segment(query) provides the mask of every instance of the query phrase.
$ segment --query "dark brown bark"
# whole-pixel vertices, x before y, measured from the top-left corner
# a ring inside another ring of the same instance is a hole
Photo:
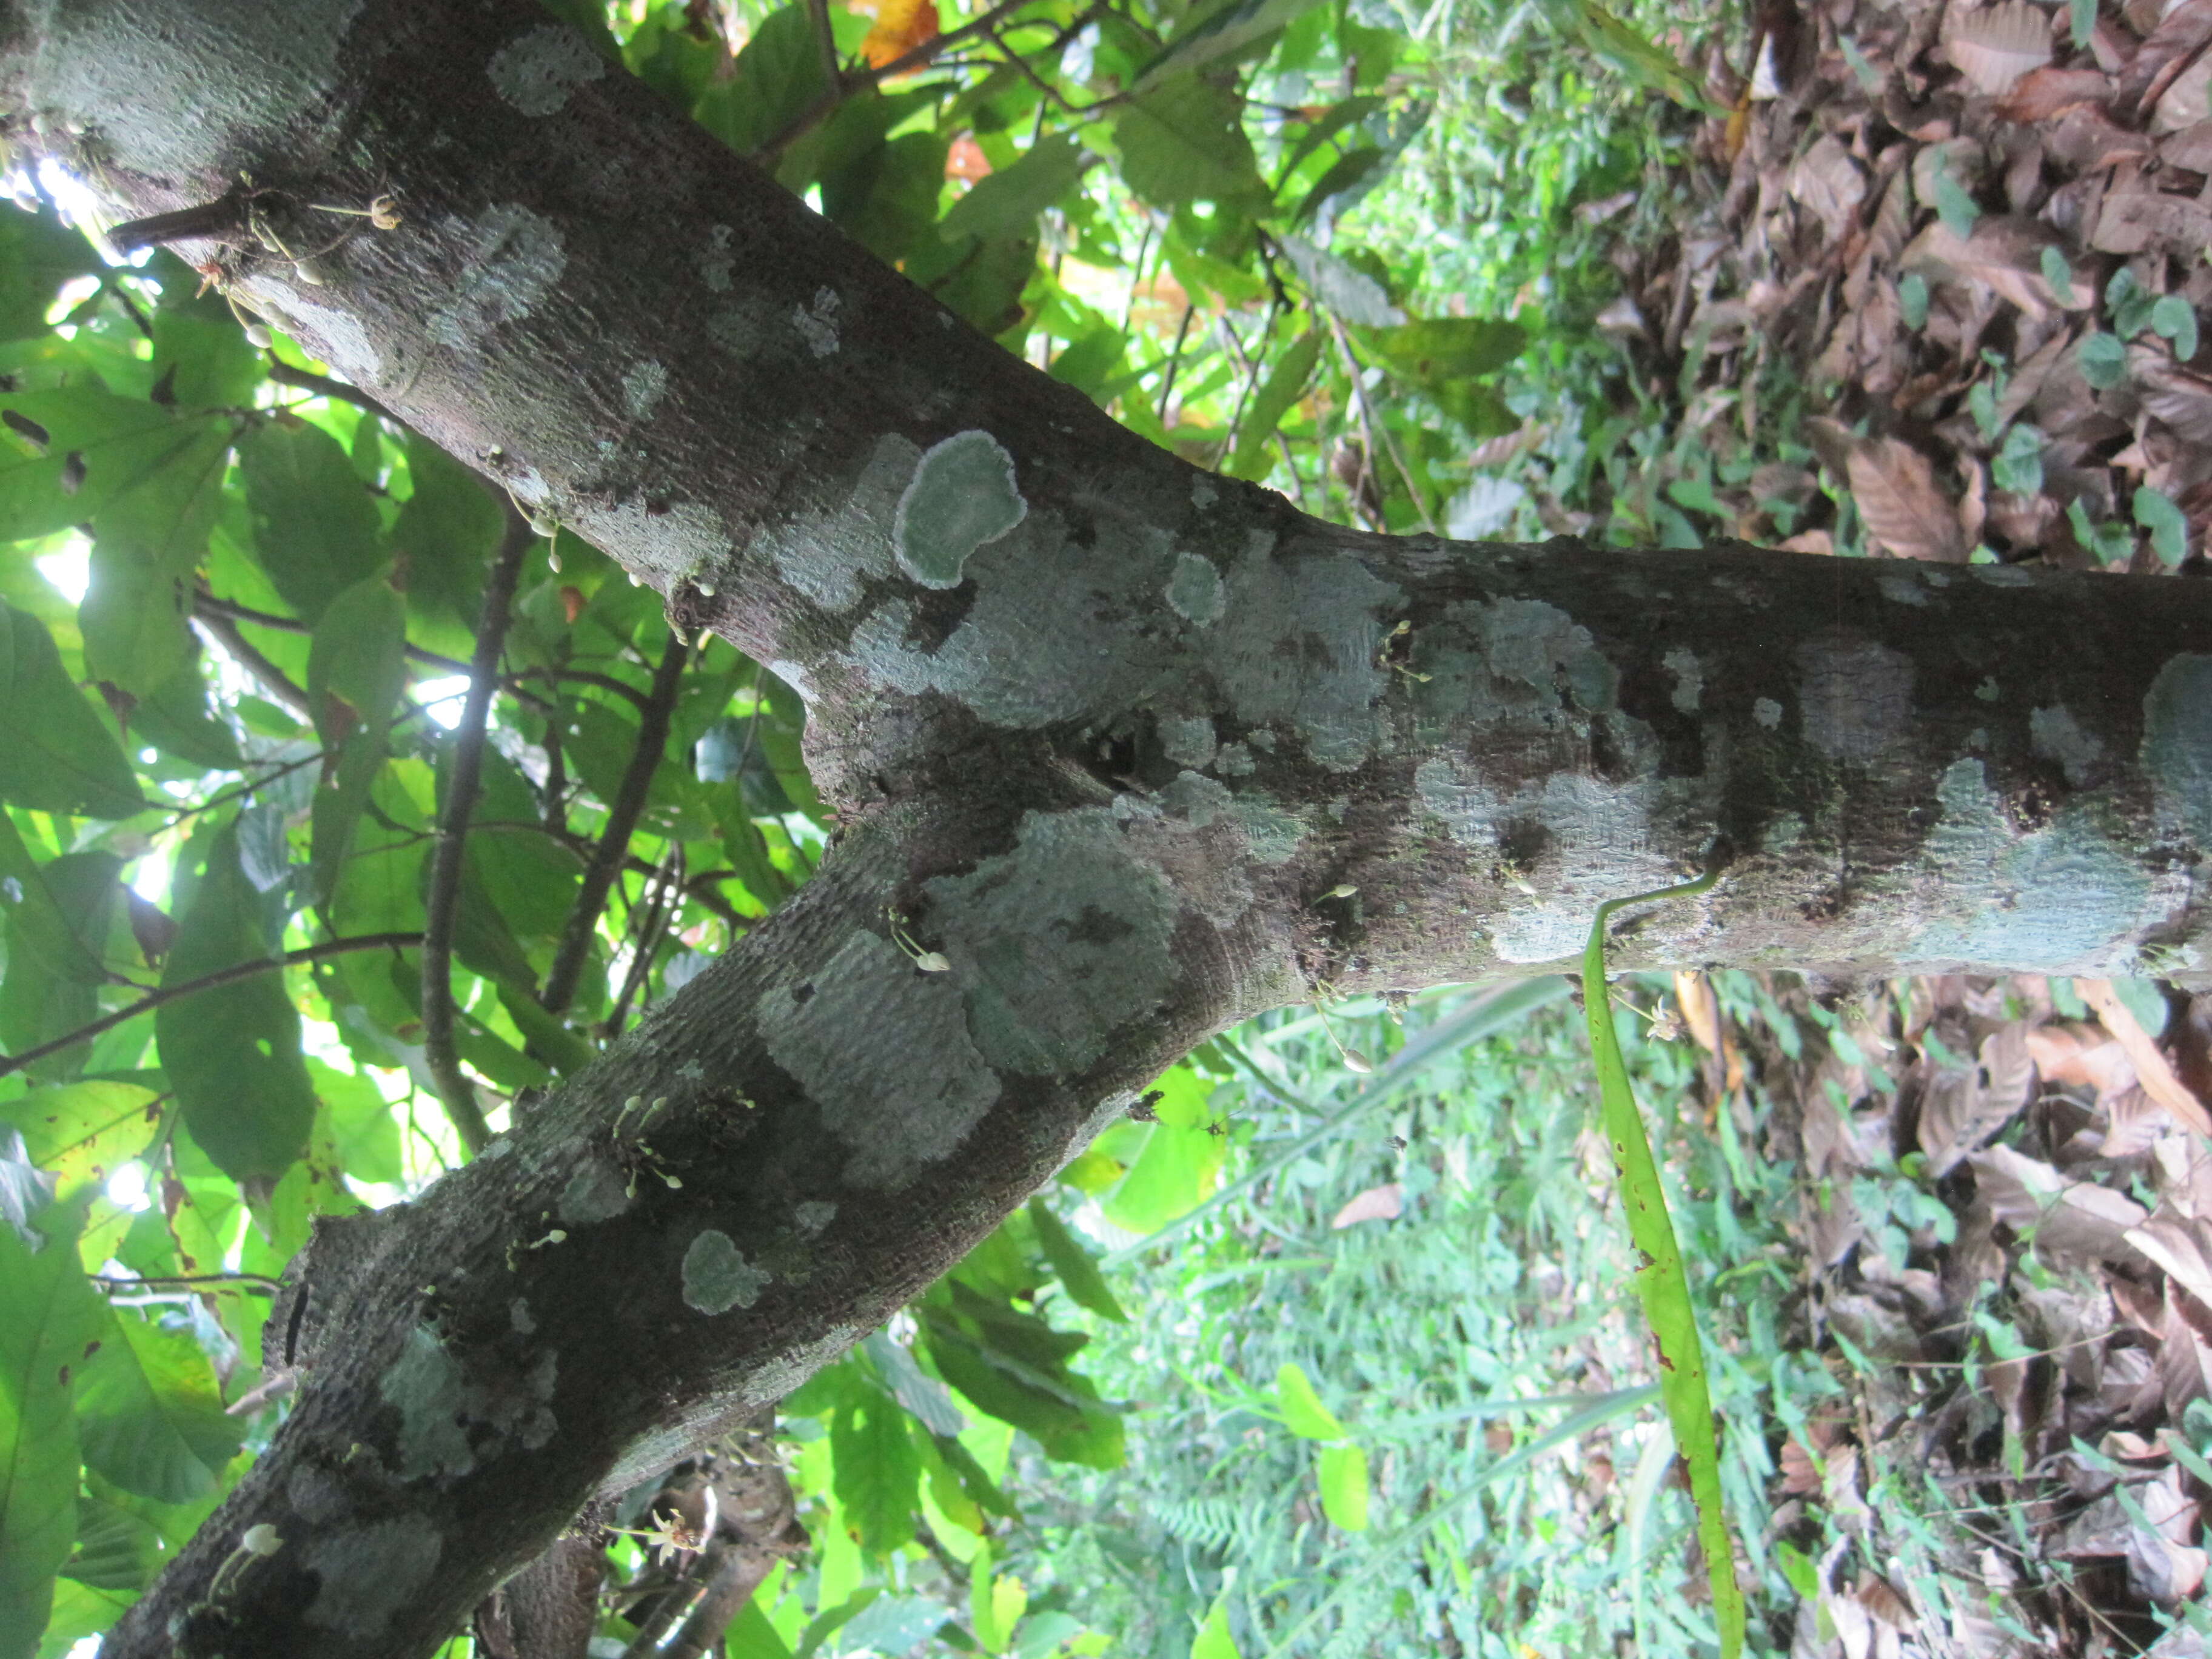
[[[41,112],[7,137],[94,172],[129,216],[215,201],[250,171],[264,209],[397,194],[405,223],[353,236],[311,286],[258,249],[219,249],[234,287],[387,407],[599,545],[805,693],[817,780],[851,826],[802,894],[478,1160],[405,1207],[321,1229],[270,1331],[308,1379],[276,1443],[104,1650],[109,1656],[424,1654],[592,1496],[652,1472],[796,1383],[955,1261],[1184,1047],[1237,1017],[1324,990],[1544,971],[1575,950],[1596,903],[1725,862],[1718,890],[1630,924],[1618,960],[1857,968],[1972,965],[2203,973],[2212,817],[2212,585],[1808,559],[1733,547],[1668,555],[1382,539],[1317,525],[1268,491],[1195,472],[977,337],[518,0],[338,0],[260,12],[187,0],[30,20],[0,0],[0,107]],[[265,1521],[285,1546],[204,1598],[243,1528]],[[951,966],[924,974],[901,954],[886,908]]]

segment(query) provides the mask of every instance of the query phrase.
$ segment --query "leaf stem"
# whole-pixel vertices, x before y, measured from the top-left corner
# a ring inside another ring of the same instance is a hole
[[[452,946],[470,819],[477,794],[489,710],[520,568],[536,532],[510,501],[506,506],[507,526],[485,588],[483,616],[469,669],[470,684],[455,732],[452,774],[438,826],[426,908],[421,969],[421,1006],[426,1064],[464,1147],[473,1157],[489,1141],[490,1131],[473,1088],[462,1071],[454,1028],[455,1008],[452,992]]]

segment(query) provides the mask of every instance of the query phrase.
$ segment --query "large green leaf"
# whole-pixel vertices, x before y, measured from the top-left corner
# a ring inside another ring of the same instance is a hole
[[[0,1105],[0,1120],[21,1131],[31,1162],[58,1177],[57,1196],[65,1200],[88,1188],[102,1186],[118,1165],[143,1152],[160,1126],[158,1097],[149,1088],[115,1080],[92,1080],[39,1090]]]
[[[218,514],[230,440],[227,428],[207,424],[138,487],[109,503],[94,520],[89,586],[79,613],[88,672],[137,696],[152,693],[197,653],[189,623],[191,580]]]
[[[1231,463],[1226,470],[1231,476],[1250,479],[1265,477],[1273,462],[1267,447],[1303,392],[1320,357],[1324,338],[1318,331],[1310,331],[1296,342],[1279,358],[1238,422]]]
[[[771,14],[757,27],[737,58],[731,76],[702,96],[693,112],[695,118],[739,153],[750,155],[782,131],[818,99],[826,88],[820,56],[805,6],[790,4]]]
[[[1154,205],[1170,209],[1201,200],[1252,212],[1264,211],[1270,198],[1242,124],[1243,100],[1237,94],[1190,75],[1168,81],[1124,106],[1115,118],[1114,134],[1121,151],[1122,175],[1132,190]]]
[[[0,980],[0,1034],[12,1051],[21,1050],[68,1035],[88,1023],[97,1012],[97,985],[106,977],[103,969],[88,979],[82,976],[87,960],[96,962],[103,951],[113,913],[120,862],[111,854],[98,852],[67,854],[40,870],[40,885],[52,904],[46,919],[58,918],[66,944],[52,936],[33,937],[29,930],[41,917],[28,906],[18,907],[22,929],[10,923],[11,948],[5,980]],[[88,1050],[82,1047],[51,1057],[32,1069],[41,1079],[66,1078],[82,1067]]]
[[[205,433],[215,416],[179,414],[158,404],[120,397],[95,386],[75,386],[56,390],[0,393],[0,541],[43,536],[94,519],[107,505],[156,472]]]
[[[1032,1198],[1027,1208],[1040,1245],[1070,1297],[1080,1305],[1117,1322],[1127,1322],[1127,1316],[1095,1261],[1042,1198]]]
[[[218,1383],[204,1353],[188,1328],[166,1328],[143,1317],[134,1310],[109,1310],[98,1351],[87,1360],[76,1378],[76,1409],[78,1434],[86,1465],[125,1490],[165,1503],[186,1503],[216,1491],[221,1472],[242,1442],[244,1420],[226,1415]]]
[[[981,179],[945,214],[940,233],[949,240],[971,234],[984,237],[1033,234],[1039,213],[1061,198],[1080,178],[1090,160],[1073,135],[1056,132],[1044,137],[1018,160]]]
[[[1326,1441],[1345,1438],[1346,1429],[1320,1399],[1304,1370],[1293,1362],[1285,1362],[1278,1369],[1277,1395],[1285,1425],[1299,1437]]]
[[[1389,367],[1425,384],[1439,384],[1494,372],[1518,356],[1527,345],[1527,332],[1516,323],[1481,319],[1442,318],[1358,331],[1360,339]]]
[[[33,213],[0,210],[0,341],[29,337],[46,331],[45,316],[62,284],[74,276],[101,272],[102,263],[85,236],[62,223],[52,211]]]
[[[79,1449],[72,1410],[71,1376],[97,1336],[104,1310],[79,1265],[73,1241],[79,1214],[56,1206],[35,1219],[45,1237],[35,1251],[11,1227],[0,1223],[0,1659],[31,1659],[46,1624],[56,1576],[67,1561],[76,1534]]]
[[[155,1010],[156,1034],[163,1067],[192,1136],[218,1167],[234,1179],[279,1176],[304,1152],[316,1103],[300,1052],[300,1018],[287,994],[281,970],[271,970],[180,998]],[[214,971],[271,954],[261,918],[268,906],[240,867],[235,824],[222,829],[210,848],[204,872],[185,910],[162,978],[165,988],[185,985]]]
[[[307,685],[314,714],[326,740],[334,741],[358,729],[382,734],[391,724],[405,678],[405,608],[404,600],[381,576],[370,576],[332,597],[314,630]],[[332,698],[343,704],[343,710],[331,708]]]
[[[1321,0],[1231,0],[1231,3],[1194,9],[1188,21],[1163,51],[1140,72],[1137,84],[1140,89],[1158,84],[1170,76],[1200,67],[1243,52],[1312,9]]]
[[[194,765],[214,769],[236,769],[244,763],[235,735],[210,711],[208,684],[200,668],[201,653],[197,636],[188,635],[185,658],[167,678],[141,694],[129,714],[131,738],[150,743],[163,753]]]
[[[0,726],[0,799],[46,811],[111,819],[129,817],[144,806],[136,777],[118,744],[68,676],[47,627],[31,615],[0,601],[0,706],[7,714]]]
[[[265,421],[240,441],[238,451],[257,557],[278,593],[307,621],[316,623],[339,593],[374,574],[383,558],[376,508],[337,441],[320,428],[295,419]]]
[[[406,605],[410,614],[431,625],[424,643],[459,654],[466,653],[478,620],[488,566],[503,532],[504,515],[488,483],[434,443],[411,432],[407,441],[408,471],[413,491],[393,526],[392,544],[405,574]]]
[[[1194,1208],[1210,1194],[1220,1168],[1225,1146],[1224,1137],[1211,1133],[1212,1120],[1206,1101],[1212,1091],[1185,1065],[1164,1073],[1154,1087],[1159,1097],[1152,1103],[1157,1119],[1133,1164],[1101,1204],[1108,1220],[1133,1232],[1150,1232]]]
[[[1367,1458],[1364,1450],[1355,1443],[1322,1446],[1317,1453],[1317,1480],[1325,1515],[1333,1524],[1346,1531],[1364,1531],[1369,1524],[1370,1493]]]
[[[884,1393],[871,1389],[840,1407],[830,1422],[835,1492],[848,1520],[858,1528],[861,1547],[872,1553],[886,1554],[912,1540],[921,1462],[910,1437],[906,1412]]]

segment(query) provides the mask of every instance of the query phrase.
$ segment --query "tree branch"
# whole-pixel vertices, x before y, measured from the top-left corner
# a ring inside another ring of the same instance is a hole
[[[350,404],[397,424],[403,424],[386,407],[369,394],[344,381],[288,363],[270,354],[267,360],[266,376],[275,382]]]
[[[847,73],[833,69],[829,88],[820,98],[763,143],[755,159],[771,163],[785,149],[831,113],[851,93],[927,65],[953,44],[988,31],[1015,11],[1032,3],[1035,0],[1004,0],[984,15],[952,31],[937,35],[879,68]]]
[[[637,744],[586,870],[583,885],[561,939],[541,1001],[547,1011],[559,1015],[572,1002],[599,920],[623,863],[653,775],[665,751],[676,694],[689,653],[683,635],[673,631],[657,668],[644,709]]]
[[[51,1055],[88,1041],[130,1020],[167,1003],[204,991],[276,970],[353,951],[380,948],[404,949],[420,946],[422,935],[410,932],[365,935],[326,941],[289,951],[278,956],[240,963],[173,987],[165,987],[129,1006],[103,1016],[62,1036],[12,1055],[0,1056],[0,1078],[9,1075]]]
[[[311,700],[306,691],[291,680],[271,660],[245,639],[235,619],[219,611],[203,611],[195,594],[193,615],[199,626],[233,660],[276,700],[311,726],[316,724]]]
[[[452,943],[471,815],[478,790],[488,718],[519,571],[536,532],[510,501],[503,541],[489,572],[464,708],[454,734],[453,769],[439,823],[426,908],[421,969],[421,1005],[426,1063],[462,1143],[472,1157],[488,1143],[491,1133],[472,1086],[463,1073],[456,1043],[452,985]]]

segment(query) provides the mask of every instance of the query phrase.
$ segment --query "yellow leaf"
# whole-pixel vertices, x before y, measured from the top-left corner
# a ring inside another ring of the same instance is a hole
[[[880,0],[874,22],[862,43],[863,54],[871,66],[880,70],[939,34],[939,10],[935,0]]]

